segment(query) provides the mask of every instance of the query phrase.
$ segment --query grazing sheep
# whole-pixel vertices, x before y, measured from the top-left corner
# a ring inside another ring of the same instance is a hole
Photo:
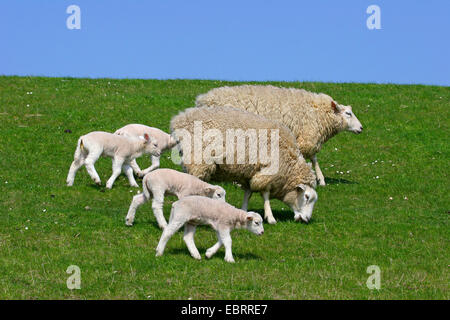
[[[158,143],[158,147],[161,153],[175,146],[176,142],[170,135],[159,129],[140,124],[129,124],[117,130],[115,134],[124,136],[135,137],[143,136],[144,134],[148,134],[152,140],[156,140]],[[151,162],[152,163],[150,167],[142,171],[139,167],[135,159],[130,162],[131,168],[132,166],[134,172],[140,177],[142,177],[149,172],[160,167],[160,156],[151,155]]]
[[[320,185],[325,185],[325,178],[319,167],[316,154],[320,151],[323,144],[338,133],[344,130],[359,134],[364,129],[352,111],[352,107],[338,104],[329,95],[313,93],[302,89],[276,87],[269,85],[265,86],[257,85],[243,85],[232,87],[227,86],[213,89],[206,93],[198,96],[196,100],[196,106],[228,106],[243,109],[278,121],[284,124],[294,133],[299,147],[304,157],[312,161]]]
[[[166,221],[163,214],[163,208],[164,196],[166,193],[174,195],[180,199],[189,195],[195,195],[204,196],[220,200],[225,201],[226,191],[220,186],[209,184],[189,174],[170,169],[157,169],[145,175],[143,181],[143,193],[134,196],[126,217],[126,225],[131,226],[133,223],[136,211],[139,207],[148,201],[153,195],[152,208],[157,221],[160,228],[164,229],[167,225]]]
[[[194,243],[194,236],[197,225],[204,224],[210,225],[217,232],[218,242],[206,251],[206,257],[211,258],[224,244],[225,250],[225,261],[234,263],[231,246],[232,244],[230,233],[233,229],[240,228],[246,228],[251,232],[261,236],[264,232],[263,221],[260,215],[255,212],[246,212],[236,208],[225,202],[199,196],[189,196],[175,202],[172,207],[168,226],[164,229],[156,250],[156,256],[161,256],[169,239],[184,225],[184,240],[192,257],[196,259],[200,260],[201,256]]]
[[[143,154],[151,154],[157,156],[161,155],[157,145],[157,141],[151,140],[148,134],[144,134],[144,136],[139,138],[134,138],[121,136],[106,132],[99,131],[95,131],[82,136],[78,140],[77,147],[74,156],[74,160],[71,165],[67,178],[67,185],[72,186],[74,182],[75,174],[82,165],[85,165],[88,173],[97,185],[101,184],[100,178],[94,167],[95,162],[102,156],[108,157],[112,158],[113,172],[106,184],[107,189],[111,189],[115,180],[123,170],[128,178],[129,182],[132,187],[139,187],[134,178],[130,162]]]
[[[203,180],[228,181],[240,183],[245,192],[243,210],[247,210],[247,204],[252,192],[260,192],[264,200],[264,214],[268,222],[272,224],[276,223],[270,207],[270,199],[275,198],[285,202],[295,212],[295,220],[309,222],[317,197],[316,188],[316,178],[313,171],[303,158],[290,130],[278,122],[270,120],[258,115],[239,109],[227,107],[205,107],[187,109],[171,119],[171,132],[180,143],[182,157],[181,161],[184,168],[188,173],[198,177]],[[262,155],[269,153],[264,148],[264,141],[271,145],[270,149],[271,159],[263,159]],[[210,140],[216,135],[213,142],[204,147],[202,141]],[[258,143],[253,139],[256,135],[257,130],[260,136]],[[239,139],[234,149],[234,134]],[[271,137],[266,137],[269,129]],[[249,158],[242,161],[248,153]],[[226,137],[227,142],[225,145],[223,137]]]

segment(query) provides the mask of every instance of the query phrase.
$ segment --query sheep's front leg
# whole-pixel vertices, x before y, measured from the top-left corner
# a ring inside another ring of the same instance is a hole
[[[123,164],[122,168],[126,175],[129,181],[131,187],[139,187],[139,186],[136,181],[133,174],[133,170],[130,164],[126,163],[124,164]]]
[[[146,202],[148,201],[143,193],[134,196],[131,204],[130,205],[126,218],[126,225],[131,226],[132,226],[134,221],[136,210],[142,205]]]
[[[252,195],[252,191],[249,189],[245,189],[244,193],[244,197],[243,202],[241,209],[245,211],[249,210],[248,209],[248,207],[249,199],[250,199]]]
[[[319,183],[319,185],[324,186],[326,185],[325,180],[325,178],[319,166],[316,155],[314,155],[311,160],[314,167],[315,173],[316,171],[316,176]]]
[[[218,240],[211,248],[207,249],[206,254],[205,254],[208,259],[212,257],[221,247],[222,245],[222,241],[220,240],[220,236],[218,232],[217,234]]]
[[[269,224],[275,224],[276,222],[275,217],[274,219],[270,204],[270,191],[266,191],[262,193],[262,196],[264,200],[264,216],[266,220],[267,220]]]
[[[135,174],[139,177],[143,177],[144,175],[141,170],[138,164],[137,163],[136,159],[133,159],[130,163],[130,165],[132,168]]]
[[[159,168],[160,164],[160,157],[154,156],[152,154],[151,159],[151,161],[152,163],[150,167],[142,171],[143,175],[145,175],[150,172],[158,168]]]
[[[232,254],[232,241],[229,228],[224,230],[220,230],[219,233],[220,240],[223,244],[225,248],[225,256],[224,260],[227,262],[234,263],[235,261]]]
[[[198,250],[195,245],[194,238],[195,233],[196,229],[196,226],[188,223],[186,223],[185,226],[184,234],[183,239],[185,242],[191,255],[194,259],[200,260],[201,256]]]
[[[120,158],[113,158],[112,164],[112,168],[113,172],[106,184],[106,188],[111,189],[115,181],[120,174],[121,174],[123,162],[124,162],[124,159]]]

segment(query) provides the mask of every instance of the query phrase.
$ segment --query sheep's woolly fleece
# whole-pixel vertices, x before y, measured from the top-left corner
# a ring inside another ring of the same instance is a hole
[[[269,175],[263,175],[262,170],[266,165],[259,163],[249,165],[247,160],[245,164],[226,164],[226,150],[224,144],[222,156],[217,154],[211,157],[212,164],[207,164],[204,158],[202,164],[195,164],[193,160],[191,164],[182,163],[187,172],[204,180],[229,181],[241,183],[243,187],[248,188],[253,191],[270,191],[271,197],[281,199],[289,192],[293,190],[301,183],[316,188],[316,176],[301,154],[294,137],[290,130],[278,122],[270,120],[258,115],[239,109],[227,107],[202,107],[198,108],[189,108],[171,119],[171,132],[180,129],[186,129],[193,137],[194,121],[202,121],[203,131],[210,129],[216,129],[220,131],[225,140],[227,129],[241,129],[245,131],[249,129],[265,129],[269,132],[273,129],[279,129],[279,168],[277,174]],[[191,141],[191,159],[194,159],[193,151],[195,150]],[[271,145],[270,134],[268,134],[268,145]],[[182,149],[183,159],[187,156]],[[246,142],[246,153],[248,156],[248,146]],[[218,163],[220,158],[223,164]],[[237,158],[235,149],[235,160]]]
[[[303,89],[289,88],[281,88],[269,85],[265,86],[257,85],[244,85],[231,87],[227,86],[213,89],[206,93],[198,96],[196,100],[196,106],[226,106],[238,108],[262,115],[282,123],[292,130],[302,153],[306,158],[311,159],[316,153],[320,151],[322,144],[346,128],[342,117],[335,113],[332,107],[332,103],[333,99],[328,95],[321,93],[313,93]]]

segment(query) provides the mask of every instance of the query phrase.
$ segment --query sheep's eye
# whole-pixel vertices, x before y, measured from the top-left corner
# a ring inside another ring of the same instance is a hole
[[[346,115],[351,116],[352,115],[351,112],[346,112],[345,111]]]

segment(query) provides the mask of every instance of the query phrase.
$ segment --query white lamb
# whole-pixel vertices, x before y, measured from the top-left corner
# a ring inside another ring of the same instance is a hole
[[[137,137],[145,135],[143,134],[148,134],[152,140],[156,140],[161,154],[165,151],[175,146],[176,142],[170,135],[159,129],[140,124],[129,124],[121,128],[116,131],[115,134],[124,136],[133,137]],[[151,155],[151,166],[145,170],[141,170],[136,161],[136,159],[132,160],[130,164],[136,174],[141,177],[153,170],[159,168],[160,164],[160,156]]]
[[[164,194],[170,194],[175,195],[180,199],[186,196],[193,195],[203,196],[225,201],[226,191],[220,186],[207,183],[189,174],[170,169],[157,169],[145,175],[143,182],[143,193],[134,196],[126,218],[126,225],[131,226],[134,220],[136,211],[139,207],[148,201],[153,195],[152,207],[154,214],[160,228],[164,229],[167,225],[163,212]]]
[[[200,196],[189,196],[175,202],[172,207],[170,216],[169,223],[163,232],[156,250],[156,256],[161,256],[169,239],[184,225],[184,240],[192,257],[196,259],[200,260],[201,256],[194,243],[194,236],[197,225],[204,224],[210,225],[217,232],[218,242],[206,251],[206,257],[211,258],[224,244],[225,250],[225,262],[235,263],[232,253],[232,241],[230,233],[233,229],[240,228],[246,228],[251,232],[261,236],[264,232],[262,216],[255,212],[248,212],[238,209],[227,203]]]
[[[123,170],[128,178],[129,182],[132,187],[138,187],[133,175],[133,171],[130,165],[131,161],[144,154],[151,154],[158,157],[161,153],[157,147],[157,140],[151,140],[149,135],[145,134],[143,137],[137,138],[125,137],[106,132],[99,131],[95,131],[82,136],[78,140],[77,147],[74,156],[74,160],[71,165],[67,178],[67,186],[72,186],[74,182],[75,174],[82,165],[85,165],[88,173],[96,184],[100,185],[101,181],[99,176],[95,169],[94,165],[100,156],[108,157],[112,158],[112,166],[113,172],[106,184],[107,189],[111,189],[115,180]]]

